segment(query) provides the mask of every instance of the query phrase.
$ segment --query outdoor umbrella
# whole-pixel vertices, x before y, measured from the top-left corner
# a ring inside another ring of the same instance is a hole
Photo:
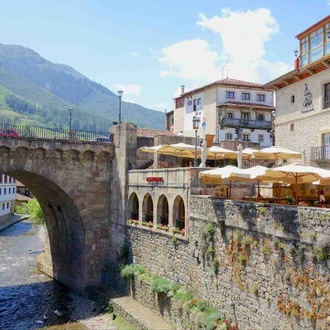
[[[216,146],[213,146],[207,149],[207,159],[212,159],[215,161],[218,159],[223,159],[227,158],[236,159],[237,155],[237,154],[235,151],[231,150]]]
[[[183,143],[176,143],[178,144],[164,145],[158,149],[156,151],[157,154],[169,155],[179,157],[180,157],[182,161],[182,157],[193,158],[194,158],[195,154],[195,147],[196,146]],[[197,146],[197,156],[200,155],[202,147]]]
[[[258,153],[258,158],[260,154],[261,155],[265,155],[265,159],[274,159],[276,164],[278,160],[279,159],[285,160],[294,158],[297,159],[301,159],[303,155],[299,152],[294,151],[283,148],[276,146],[272,146],[272,147],[261,149]]]
[[[200,172],[200,175],[203,179],[203,177],[208,178],[219,178],[223,180],[224,179],[228,179],[232,173],[234,173],[238,168],[235,166],[233,166],[229,165],[221,168],[217,168],[210,170]],[[231,191],[231,182],[230,180],[229,197],[230,199]]]
[[[318,180],[322,178],[322,169],[316,167],[303,165],[303,164],[294,163],[289,165],[268,169],[265,174],[259,177],[261,179],[265,178],[270,180],[287,182],[291,183],[294,179],[295,187],[295,196],[296,204],[298,204],[297,199],[297,184],[306,183],[311,183]]]
[[[268,169],[267,167],[259,166],[260,165],[245,169],[241,169],[239,168],[232,172],[228,178],[229,180],[246,181],[257,181],[257,202],[260,195],[260,183],[261,179],[259,177],[265,174],[265,173]]]
[[[154,146],[150,147],[146,146],[140,147],[138,150],[142,152],[153,153],[154,153],[160,148],[164,146],[162,145],[157,145],[159,146]]]

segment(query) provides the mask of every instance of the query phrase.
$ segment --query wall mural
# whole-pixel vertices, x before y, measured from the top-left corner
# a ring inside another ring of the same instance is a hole
[[[303,104],[303,108],[302,112],[305,112],[314,110],[313,103],[313,96],[311,92],[306,83],[305,84],[305,89],[304,94],[305,98]]]

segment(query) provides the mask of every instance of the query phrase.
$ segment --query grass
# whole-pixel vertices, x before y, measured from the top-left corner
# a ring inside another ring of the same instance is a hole
[[[131,324],[124,320],[121,316],[117,316],[114,322],[116,330],[133,330],[135,329]]]

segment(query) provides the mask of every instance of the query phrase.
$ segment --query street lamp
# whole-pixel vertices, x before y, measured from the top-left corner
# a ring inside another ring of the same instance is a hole
[[[193,119],[193,128],[195,131],[195,145],[194,162],[194,167],[197,167],[197,133],[199,126],[200,118],[196,116],[194,116]]]
[[[121,103],[123,92],[124,91],[120,90],[118,91],[119,103],[119,111],[118,124],[121,124]]]
[[[73,108],[70,108],[68,109],[69,113],[69,138],[72,139],[72,118]]]

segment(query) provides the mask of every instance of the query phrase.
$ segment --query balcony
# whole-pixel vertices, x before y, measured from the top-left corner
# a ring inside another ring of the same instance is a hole
[[[320,161],[330,162],[330,145],[325,146],[313,147],[312,146],[311,155],[311,160],[316,162]]]
[[[330,97],[325,97],[323,98],[322,107],[323,105],[322,109],[325,109],[330,108]]]
[[[272,128],[272,122],[270,121],[262,121],[245,119],[223,118],[222,119],[220,123],[221,126],[233,127],[259,129],[267,129],[271,130]]]

